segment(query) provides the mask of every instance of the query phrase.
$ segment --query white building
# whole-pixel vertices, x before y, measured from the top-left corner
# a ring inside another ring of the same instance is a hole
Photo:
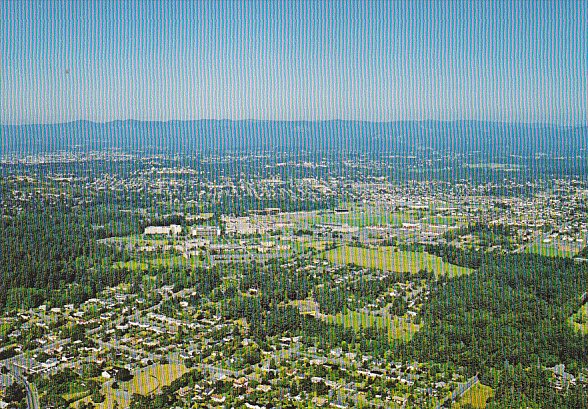
[[[220,228],[219,228],[215,226],[195,226],[190,229],[190,234],[195,237],[206,238],[216,236],[220,236],[221,232]]]
[[[178,225],[173,225],[168,226],[149,226],[145,228],[144,235],[179,235],[182,231],[182,227]]]

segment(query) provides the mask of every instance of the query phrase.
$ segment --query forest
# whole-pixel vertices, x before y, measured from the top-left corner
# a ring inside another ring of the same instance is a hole
[[[38,305],[46,301],[51,301],[56,305],[71,303],[79,303],[92,296],[98,291],[126,279],[127,272],[110,268],[113,262],[124,260],[129,256],[123,251],[97,243],[96,239],[99,233],[92,229],[88,219],[88,215],[81,212],[63,212],[57,209],[27,211],[13,218],[0,220],[0,279],[3,284],[0,288],[0,309],[27,309]]]
[[[408,359],[423,361],[448,362],[466,368],[470,374],[479,374],[481,381],[498,391],[490,408],[524,407],[528,402],[529,407],[582,408],[588,406],[588,392],[580,387],[573,387],[565,394],[556,395],[545,378],[546,371],[532,369],[553,367],[561,363],[573,374],[588,365],[588,340],[569,326],[568,317],[580,307],[580,298],[588,281],[588,265],[563,258],[552,258],[531,254],[487,255],[483,257],[479,269],[471,275],[440,282],[423,311],[424,325],[409,344],[396,345],[396,353]],[[546,407],[545,402],[558,402]],[[544,400],[547,395],[553,400]]]

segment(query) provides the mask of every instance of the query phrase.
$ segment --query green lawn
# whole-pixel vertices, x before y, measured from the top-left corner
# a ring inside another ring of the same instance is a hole
[[[148,395],[158,391],[164,386],[168,385],[188,371],[188,370],[185,366],[177,364],[161,364],[148,367],[135,372],[135,375],[131,381],[120,384],[120,389],[128,392],[132,395],[134,393],[144,395]]]
[[[437,276],[446,275],[452,277],[472,273],[472,269],[458,266],[445,262],[439,257],[423,252],[401,251],[393,247],[381,247],[374,249],[359,248],[347,246],[343,246],[323,253],[323,257],[334,263],[341,264],[355,264],[362,267],[379,269],[384,271],[405,272],[415,273],[422,269],[426,269],[434,272]]]
[[[114,263],[113,268],[118,269],[126,269],[130,271],[139,271],[148,270],[149,266],[150,265],[146,262],[137,260],[129,260],[131,261],[123,262],[118,262]]]
[[[464,221],[460,218],[455,216],[430,216],[425,218],[422,223],[425,223],[433,225],[450,226],[454,226]]]
[[[313,249],[319,251],[324,251],[327,246],[332,244],[332,241],[317,239],[311,237],[305,236],[295,237],[295,239],[290,242],[285,242],[281,244],[285,244],[286,243],[291,245],[293,251],[298,252],[309,251],[307,250]]]

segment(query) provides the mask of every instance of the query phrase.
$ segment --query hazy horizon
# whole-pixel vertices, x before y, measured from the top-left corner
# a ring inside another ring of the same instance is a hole
[[[164,120],[152,119],[138,119],[129,118],[125,119],[116,119],[104,121],[99,121],[84,119],[77,119],[69,121],[59,122],[10,124],[0,123],[0,126],[7,127],[36,126],[46,126],[65,125],[83,122],[99,125],[103,125],[128,122],[153,123],[195,122],[251,122],[302,123],[341,122],[356,123],[385,124],[430,122],[443,123],[469,123],[496,124],[508,126],[543,126],[565,128],[581,128],[588,127],[588,122],[582,122],[570,124],[564,124],[553,122],[538,122],[486,120],[470,119],[419,119],[379,120],[345,119],[316,119],[312,120],[298,119],[252,119],[208,118],[186,119],[168,119]]]
[[[588,2],[364,2],[234,2],[218,1],[184,2],[91,1],[19,2],[0,1],[0,10],[5,22],[0,28],[0,124],[50,124],[86,120],[99,123],[121,120],[158,121],[185,120],[268,120],[290,121],[345,120],[387,122],[428,120],[550,124],[568,126],[587,124],[588,112]]]

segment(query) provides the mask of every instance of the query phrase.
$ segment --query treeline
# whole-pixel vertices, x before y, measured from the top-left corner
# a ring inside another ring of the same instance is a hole
[[[154,289],[166,285],[174,285],[174,291],[177,291],[188,288],[197,293],[199,297],[208,296],[221,282],[221,278],[223,274],[222,266],[215,266],[208,268],[197,266],[192,267],[174,266],[158,266],[150,268],[148,284],[144,279],[142,274],[136,272],[130,276],[131,289],[138,291],[141,286],[147,293]]]
[[[239,273],[242,274],[239,285],[239,289],[243,292],[247,292],[251,289],[257,290],[261,300],[262,305],[266,307],[270,304],[290,301],[307,298],[316,280],[304,271],[297,271],[296,268],[285,268],[281,267],[282,260],[269,261],[265,266],[256,264],[244,265],[240,265]]]
[[[369,304],[373,304],[377,298],[388,292],[396,283],[400,283],[424,280],[432,281],[435,277],[433,272],[425,270],[421,270],[416,273],[402,272],[389,275],[383,278],[375,271],[371,271],[365,275],[360,275],[356,278],[340,284],[334,285],[327,283],[325,285],[315,288],[313,295],[315,300],[318,304],[321,312],[327,314],[336,314],[341,313],[345,314],[349,309],[356,310]],[[402,315],[406,312],[407,306],[406,300],[403,296],[393,297],[385,294],[384,299],[386,303],[392,303],[392,312],[398,315]]]
[[[266,337],[281,336],[302,336],[309,340],[322,338],[326,345],[338,344],[342,341],[355,342],[355,335],[352,331],[339,326],[332,326],[322,321],[306,315],[301,315],[297,307],[273,304],[267,308],[262,307],[260,297],[237,297],[223,302],[221,311],[222,315],[229,319],[245,319],[249,327],[250,333],[256,340],[265,341]]]
[[[363,352],[381,355],[391,347],[386,333],[373,328],[366,328],[358,332],[340,325],[328,323],[308,315],[300,314],[298,308],[288,305],[280,305],[273,303],[268,306],[262,306],[261,297],[255,296],[238,296],[221,303],[221,314],[228,319],[245,319],[248,326],[250,336],[260,344],[264,344],[269,337],[281,336],[302,337],[303,341],[310,345],[317,345],[323,349],[338,347],[343,344],[350,345],[357,345]]]
[[[70,407],[71,400],[66,400],[63,396],[69,394],[73,390],[87,393],[95,404],[104,401],[104,395],[100,392],[101,384],[95,379],[83,379],[82,376],[71,369],[67,368],[59,371],[51,377],[39,376],[41,375],[34,376],[34,383],[40,393],[40,402],[43,407],[63,408],[64,409]],[[91,374],[98,377],[99,373],[95,371]]]
[[[505,249],[514,249],[514,244],[513,237],[517,235],[518,231],[517,227],[501,224],[472,223],[459,228],[447,231],[443,236],[446,240],[451,241],[461,236],[468,235],[474,235],[477,237],[479,246],[484,248],[492,246],[500,246]]]
[[[485,253],[482,251],[478,251],[471,249],[467,250],[458,248],[452,245],[438,244],[427,244],[423,248],[427,253],[441,257],[443,261],[459,266],[475,269],[479,268],[482,263]]]

